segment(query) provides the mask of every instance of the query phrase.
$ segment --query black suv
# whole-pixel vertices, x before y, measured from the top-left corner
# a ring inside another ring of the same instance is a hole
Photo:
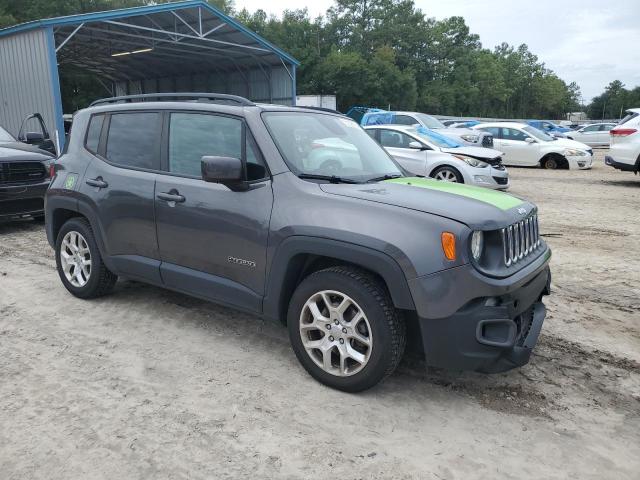
[[[50,167],[55,158],[54,154],[23,142],[38,139],[36,134],[29,133],[26,141],[18,141],[2,127],[0,127],[0,222],[8,221],[26,217],[42,218],[44,214],[44,197],[50,181]]]
[[[549,250],[539,235],[536,206],[504,193],[409,176],[357,123],[341,115],[302,108],[255,104],[241,97],[209,94],[172,94],[122,97],[100,101],[76,114],[67,152],[56,163],[55,177],[46,197],[46,226],[49,243],[55,248],[59,275],[66,288],[77,297],[90,298],[109,293],[119,276],[165,287],[287,323],[292,346],[302,365],[319,381],[345,391],[359,391],[374,385],[395,369],[408,342],[423,352],[429,365],[494,373],[527,363],[546,314],[541,299],[550,289]]]

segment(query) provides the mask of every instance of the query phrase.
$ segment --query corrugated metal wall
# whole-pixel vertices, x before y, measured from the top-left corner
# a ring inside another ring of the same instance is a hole
[[[43,28],[16,34],[5,37],[0,37],[0,124],[12,134],[17,135],[23,118],[29,114],[37,112],[42,114],[50,134],[54,135],[56,123],[54,97],[48,53],[47,32]]]
[[[122,81],[115,84],[116,95],[123,95],[141,93],[142,88],[144,93],[167,92],[209,92],[233,94],[243,96],[257,102],[273,103],[291,105],[293,97],[293,82],[288,72],[281,65],[270,69],[264,69],[257,68],[240,72],[236,71],[226,74],[216,72],[176,77],[166,77],[155,79],[149,79],[142,81]]]

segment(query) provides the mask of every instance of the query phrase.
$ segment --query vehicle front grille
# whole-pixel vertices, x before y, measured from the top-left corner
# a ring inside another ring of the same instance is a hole
[[[539,233],[538,218],[536,209],[528,217],[505,228],[501,229],[501,235],[503,247],[504,261],[505,266],[509,267],[523,260],[539,248],[541,244]]]
[[[504,177],[496,177],[494,176],[493,178],[499,186],[500,185],[506,185],[508,182],[508,178]]]
[[[483,137],[482,142],[483,147],[488,148],[493,148],[493,136],[491,135],[487,135]]]
[[[0,163],[0,184],[14,184],[37,183],[41,182],[46,176],[46,171],[44,165],[39,162],[8,162],[4,163]]]

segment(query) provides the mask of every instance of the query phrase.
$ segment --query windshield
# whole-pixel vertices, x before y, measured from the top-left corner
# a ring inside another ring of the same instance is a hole
[[[429,115],[421,113],[418,113],[414,115],[421,120],[423,125],[430,129],[442,129],[447,127],[444,124],[435,118]]]
[[[263,118],[272,137],[290,169],[299,176],[325,176],[360,182],[365,182],[378,177],[391,176],[403,176],[403,172],[385,151],[353,120],[325,114],[301,112],[264,112]]]
[[[526,132],[534,138],[535,138],[542,141],[553,141],[556,139],[555,138],[534,127],[528,126],[523,127],[523,129]]]
[[[413,133],[423,138],[430,143],[438,147],[443,148],[457,148],[461,146],[461,145],[453,140],[438,133],[432,131],[426,128],[421,126],[413,130]]]
[[[6,130],[1,127],[0,128],[0,142],[14,142],[15,140],[11,134],[9,134]]]

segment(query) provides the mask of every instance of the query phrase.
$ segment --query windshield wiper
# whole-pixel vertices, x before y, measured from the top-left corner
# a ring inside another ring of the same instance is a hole
[[[367,183],[369,183],[387,180],[404,177],[403,176],[402,174],[385,174],[385,175],[377,177],[372,178],[367,180]]]
[[[304,173],[297,176],[301,179],[310,179],[325,180],[331,183],[337,184],[341,183],[346,184],[356,184],[361,183],[355,180],[340,177],[338,176],[332,175],[310,174]]]

